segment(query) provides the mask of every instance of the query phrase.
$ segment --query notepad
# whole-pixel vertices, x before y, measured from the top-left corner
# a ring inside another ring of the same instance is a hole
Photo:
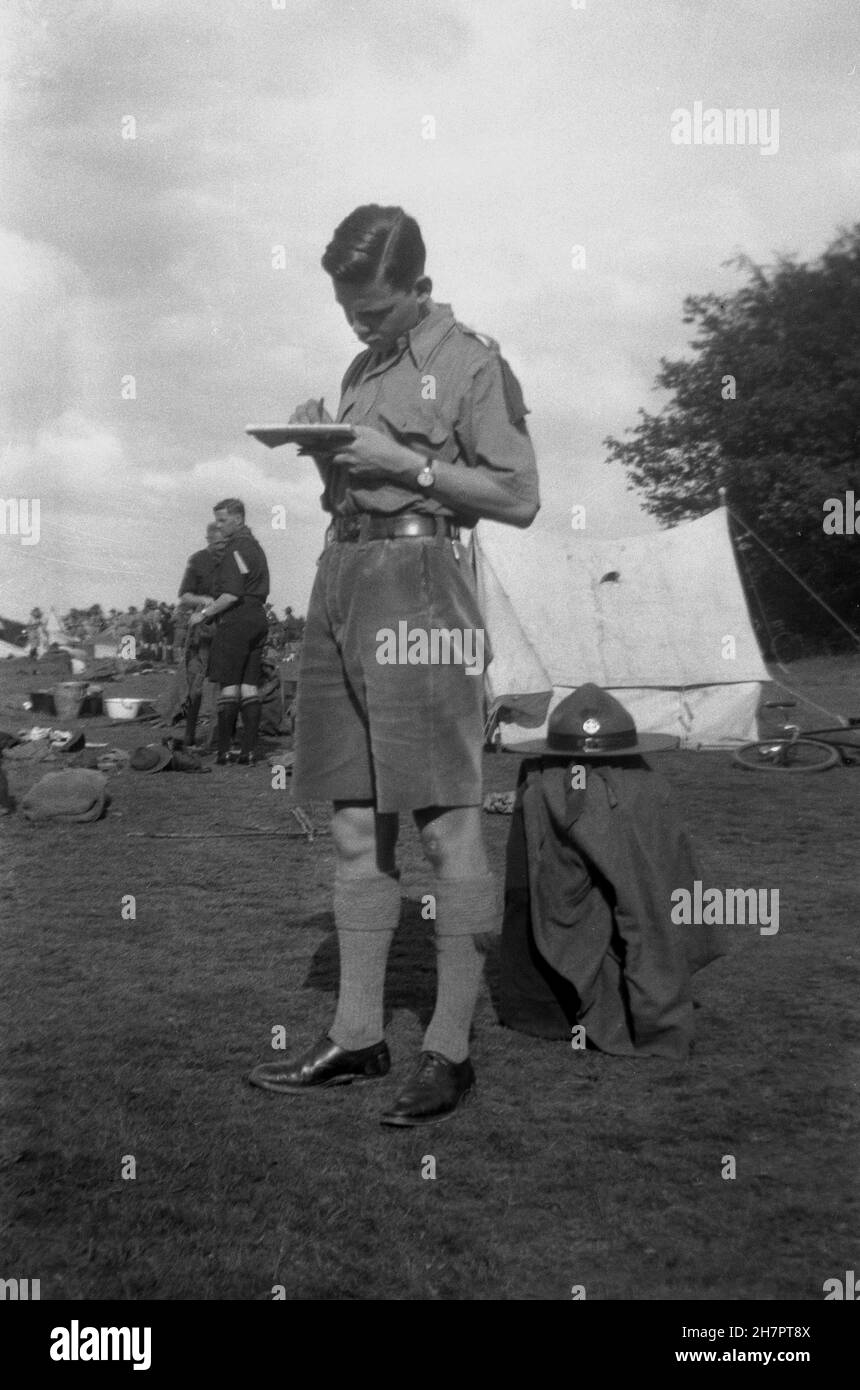
[[[271,449],[284,444],[292,443],[310,452],[316,448],[321,451],[334,451],[355,438],[355,431],[351,425],[328,422],[312,424],[292,424],[248,425],[245,431]]]

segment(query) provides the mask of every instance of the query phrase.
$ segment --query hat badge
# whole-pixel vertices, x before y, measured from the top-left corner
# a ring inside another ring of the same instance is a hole
[[[592,716],[583,721],[583,730],[586,734],[591,735],[597,734],[601,728],[600,721]]]

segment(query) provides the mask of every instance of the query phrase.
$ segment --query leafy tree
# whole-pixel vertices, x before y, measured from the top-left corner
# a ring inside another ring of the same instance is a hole
[[[629,488],[645,491],[644,508],[667,524],[704,514],[719,504],[719,488],[726,488],[729,507],[848,623],[856,627],[860,616],[860,567],[849,515],[845,534],[825,534],[825,502],[855,490],[860,502],[860,224],[842,231],[815,264],[798,264],[793,256],[780,256],[773,267],[761,267],[742,255],[730,261],[748,280],[733,296],[688,296],[682,321],[695,326],[691,358],[661,361],[655,387],[672,393],[669,401],[657,415],[639,410],[639,421],[623,440],[608,437],[609,461],[627,469]],[[794,630],[851,640],[777,563],[735,527],[754,618],[785,623]]]

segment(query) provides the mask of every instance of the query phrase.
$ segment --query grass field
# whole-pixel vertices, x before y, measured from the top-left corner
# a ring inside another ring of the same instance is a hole
[[[557,1300],[584,1284],[588,1299],[822,1299],[822,1281],[857,1265],[858,1050],[857,843],[860,768],[797,778],[745,774],[723,753],[672,753],[658,763],[676,789],[713,885],[780,889],[780,931],[767,938],[751,927],[729,927],[729,954],[696,977],[697,1043],[691,1062],[624,1061],[522,1036],[499,1027],[492,1002],[498,974],[492,962],[476,1021],[477,1099],[445,1126],[415,1131],[381,1129],[377,1117],[409,1068],[433,1005],[434,956],[418,903],[430,888],[413,827],[403,825],[404,912],[389,966],[386,1009],[394,1069],[384,1082],[288,1100],[248,1088],[243,1074],[270,1057],[273,1026],[302,1044],[326,1029],[334,1009],[338,956],[329,910],[332,856],[328,839],[147,839],[131,832],[288,828],[288,792],[271,790],[268,768],[217,768],[208,776],[122,774],[111,779],[111,811],[103,822],[37,831],[15,816],[0,820],[5,1058],[0,1175],[5,1191],[2,1275],[41,1279],[42,1299],[270,1300],[279,1285],[288,1299],[409,1300]],[[860,714],[860,661],[830,659],[793,670],[793,681],[831,709]],[[513,788],[519,760],[506,755],[486,758],[487,790]],[[484,817],[492,863],[502,873],[508,817]],[[0,727],[21,728],[20,690],[8,685],[0,697]],[[10,779],[17,794],[42,771],[18,767]],[[134,727],[115,736],[128,747],[153,736]],[[114,740],[116,730],[89,720],[90,739]],[[136,898],[136,919],[123,921],[121,899]],[[735,1156],[736,1178],[722,1178],[725,1155]],[[121,1177],[127,1155],[135,1159],[135,1179]]]

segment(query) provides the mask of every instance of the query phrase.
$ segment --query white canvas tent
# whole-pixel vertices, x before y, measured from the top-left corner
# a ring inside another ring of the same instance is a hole
[[[757,737],[756,713],[763,683],[770,679],[753,632],[734,557],[725,508],[657,534],[618,539],[587,539],[582,531],[550,532],[537,525],[526,531],[483,521],[474,533],[475,560],[481,608],[494,656],[486,674],[489,708],[512,716],[500,726],[503,746],[539,736],[549,710],[577,686],[591,681],[612,692],[630,711],[640,731],[676,734],[684,747],[725,746]]]

